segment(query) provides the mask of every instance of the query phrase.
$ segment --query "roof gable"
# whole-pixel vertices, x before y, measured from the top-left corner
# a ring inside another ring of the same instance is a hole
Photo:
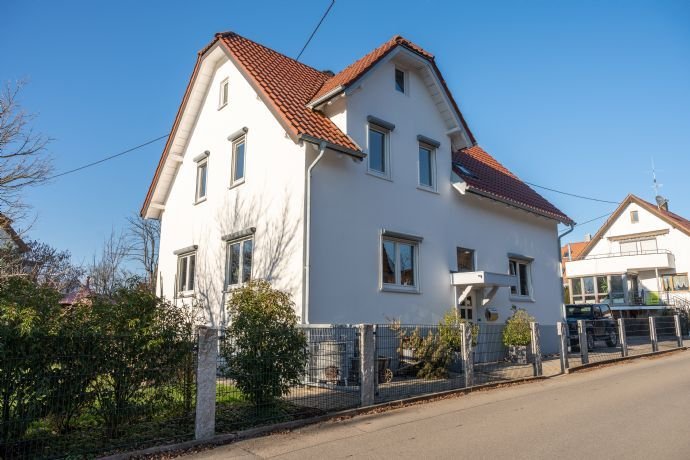
[[[661,209],[657,206],[633,194],[629,194],[619,205],[593,237],[587,245],[579,254],[577,259],[582,259],[586,257],[605,234],[621,216],[625,210],[630,204],[634,203],[673,227],[690,236],[690,220],[684,218],[672,212]]]
[[[519,207],[566,224],[574,224],[570,218],[522,181],[478,145],[453,152],[453,172],[467,184],[467,190],[509,204]]]

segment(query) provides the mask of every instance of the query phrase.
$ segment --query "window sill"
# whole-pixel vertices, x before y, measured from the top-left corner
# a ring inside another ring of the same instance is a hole
[[[408,287],[400,286],[386,285],[380,288],[380,292],[391,292],[395,293],[414,294],[421,294],[421,291],[416,287]]]
[[[200,199],[199,199],[194,202],[194,204],[195,206],[205,202],[208,199],[205,197]]]
[[[228,189],[231,190],[245,183],[244,177],[243,179],[237,181],[228,186]]]
[[[434,194],[439,195],[441,195],[440,194],[437,189],[434,188],[421,185],[418,185],[417,188],[419,190]]]
[[[393,182],[392,178],[388,175],[381,174],[375,171],[368,169],[366,173],[370,176],[374,177],[378,179],[384,180],[389,182]]]
[[[509,298],[509,300],[518,302],[522,302],[535,303],[535,299],[534,298],[529,296],[511,295]]]

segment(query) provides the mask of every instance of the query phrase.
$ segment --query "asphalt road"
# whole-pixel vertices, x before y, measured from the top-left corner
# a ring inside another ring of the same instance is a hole
[[[683,352],[652,359],[641,359],[612,366],[528,384],[480,392],[451,399],[335,422],[322,423],[293,432],[244,441],[196,454],[197,459],[260,458],[301,459],[346,458],[509,458],[513,459],[562,458],[690,459],[690,352]]]

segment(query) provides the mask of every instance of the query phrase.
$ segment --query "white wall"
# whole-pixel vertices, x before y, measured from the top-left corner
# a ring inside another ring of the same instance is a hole
[[[556,222],[471,195],[461,196],[450,184],[451,158],[449,141],[442,118],[417,73],[410,71],[409,94],[397,93],[393,87],[394,63],[388,63],[379,67],[363,81],[362,89],[347,97],[347,132],[364,149],[367,144],[367,115],[373,115],[396,125],[391,135],[392,182],[367,174],[367,162],[355,163],[346,158],[328,154],[314,170],[312,213],[312,243],[310,323],[388,322],[391,318],[416,323],[436,322],[454,303],[449,273],[456,268],[456,246],[476,249],[477,269],[508,274],[508,253],[516,253],[535,258],[531,268],[535,302],[525,302],[510,298],[508,288],[501,288],[490,306],[499,309],[498,323],[504,323],[511,305],[525,308],[542,322],[553,324],[560,316],[560,295]],[[381,228],[422,236],[419,261],[420,294],[379,292],[380,248]],[[437,151],[438,194],[417,189],[418,133],[442,142]],[[338,108],[339,120],[342,124],[342,109]],[[478,316],[483,320],[483,310],[479,309]]]
[[[173,183],[163,215],[160,249],[160,270],[164,295],[173,298],[177,259],[174,251],[195,244],[199,246],[197,257],[197,296],[208,308],[208,321],[213,325],[222,324],[225,319],[224,310],[225,244],[220,240],[223,235],[256,226],[253,271],[253,278],[269,278],[277,287],[291,292],[300,312],[302,298],[304,171],[305,157],[303,148],[286,137],[283,129],[232,63],[223,59],[213,79],[184,155],[184,160]],[[245,183],[230,189],[231,144],[226,137],[243,127],[247,127]],[[196,164],[193,159],[206,150],[210,151],[208,167],[208,196],[205,202],[195,204]],[[218,110],[218,88],[221,81],[229,76],[229,103],[224,109]]]

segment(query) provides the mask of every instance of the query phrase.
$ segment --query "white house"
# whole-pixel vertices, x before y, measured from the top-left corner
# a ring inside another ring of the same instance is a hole
[[[339,73],[317,70],[231,32],[217,34],[201,51],[144,204],[141,215],[162,220],[158,290],[168,298],[187,299],[193,295],[207,306],[210,324],[226,323],[224,305],[233,288],[252,278],[263,278],[291,293],[303,323],[347,323],[400,321],[411,323],[435,323],[448,308],[457,307],[462,315],[473,320],[504,322],[513,306],[525,308],[545,324],[559,320],[561,308],[557,224],[573,222],[478,146],[431,54],[398,35]]]
[[[668,305],[687,308],[690,304],[688,273],[690,269],[690,221],[668,210],[668,201],[658,196],[658,204],[652,204],[634,195],[628,195],[590,241],[579,252],[576,258],[565,263],[571,301],[575,303],[598,302],[609,302],[616,311],[638,313],[642,310],[653,310]]]

